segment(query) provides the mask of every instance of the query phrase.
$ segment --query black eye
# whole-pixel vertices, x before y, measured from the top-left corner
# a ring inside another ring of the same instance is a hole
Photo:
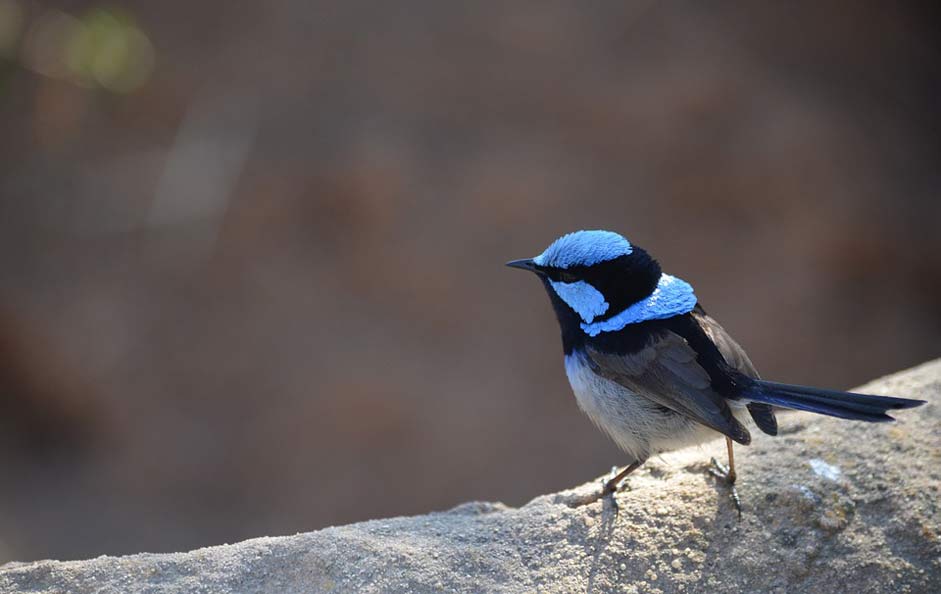
[[[565,270],[561,270],[558,274],[558,280],[565,283],[574,283],[578,281],[577,276],[573,273]]]

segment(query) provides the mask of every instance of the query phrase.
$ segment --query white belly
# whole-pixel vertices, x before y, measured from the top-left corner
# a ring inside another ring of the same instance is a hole
[[[704,442],[719,437],[719,433],[681,415],[663,411],[650,400],[594,373],[585,361],[582,355],[576,352],[565,357],[565,367],[568,378],[579,406],[599,428],[605,432],[619,447],[638,461],[643,461],[652,455]]]

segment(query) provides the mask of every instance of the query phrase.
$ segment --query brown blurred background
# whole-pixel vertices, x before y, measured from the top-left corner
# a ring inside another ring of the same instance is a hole
[[[844,388],[939,355],[941,278],[938,16],[929,2],[603,2],[267,1],[0,2],[0,560],[174,550],[391,515],[422,513],[477,498],[519,504],[534,496],[588,480],[621,461],[617,451],[578,411],[563,374],[557,326],[540,284],[502,263],[535,254],[564,231],[601,227],[620,231],[658,256],[665,269],[692,282],[705,306],[744,344],[765,377]]]

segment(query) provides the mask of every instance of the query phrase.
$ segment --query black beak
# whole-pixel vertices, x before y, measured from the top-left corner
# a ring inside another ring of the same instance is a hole
[[[526,270],[533,272],[537,272],[538,270],[536,265],[532,259],[521,259],[512,261],[506,263],[506,266]]]

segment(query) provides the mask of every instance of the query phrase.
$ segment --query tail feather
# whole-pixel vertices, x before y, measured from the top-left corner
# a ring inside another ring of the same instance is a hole
[[[778,427],[773,407],[767,404],[752,402],[747,405],[748,411],[758,427],[765,433],[773,436],[778,434]]]
[[[872,422],[886,422],[894,420],[886,411],[918,407],[926,401],[882,396],[861,394],[759,380],[755,380],[744,388],[742,396],[748,400],[791,409],[813,412],[835,417]]]

